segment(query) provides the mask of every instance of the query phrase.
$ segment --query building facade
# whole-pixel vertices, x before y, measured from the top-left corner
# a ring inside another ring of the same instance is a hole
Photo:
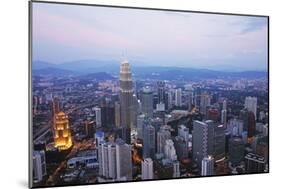
[[[211,156],[206,156],[208,157],[204,157],[202,160],[201,171],[201,176],[209,176],[214,175],[214,162],[215,162],[213,157]]]
[[[54,129],[53,127],[54,133],[54,137],[55,147],[59,149],[60,150],[65,150],[69,149],[72,145],[72,141],[71,132],[70,132],[68,116],[63,112],[60,112],[55,115],[54,124]]]
[[[129,62],[127,60],[123,60],[125,61],[121,62],[120,71],[120,100],[121,120],[121,125],[124,126],[131,128],[134,127],[134,121],[133,119],[132,121],[134,104],[133,99],[133,92],[134,94],[133,85],[132,76]]]
[[[214,125],[213,121],[209,120],[204,122],[200,121],[194,121],[193,124],[192,151],[192,157],[193,161],[197,163],[197,165],[201,168],[202,159],[205,157],[209,155],[213,155],[214,151]]]
[[[146,158],[142,161],[141,165],[142,179],[143,180],[150,180],[154,178],[153,167],[153,162],[151,158]]]

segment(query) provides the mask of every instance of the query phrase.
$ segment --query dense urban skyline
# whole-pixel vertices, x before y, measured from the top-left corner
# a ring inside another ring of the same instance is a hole
[[[66,62],[89,59],[108,60],[115,60],[117,63],[124,54],[132,61],[132,64],[189,67],[216,69],[221,68],[225,68],[245,70],[267,70],[267,17],[257,17],[181,12],[172,12],[147,10],[84,6],[36,3],[33,7],[33,60],[41,60],[52,63],[58,64]]]
[[[123,60],[120,64],[119,82],[116,78],[109,79],[95,78],[95,74],[86,78],[78,76],[72,76],[67,73],[58,77],[50,71],[47,75],[39,75],[33,76],[33,172],[33,185],[38,186],[56,186],[78,184],[87,184],[158,179],[181,178],[189,178],[201,176],[228,175],[268,172],[268,128],[268,81],[266,77],[262,76],[250,79],[244,79],[228,76],[221,79],[210,79],[200,78],[196,80],[190,80],[174,79],[162,81],[148,78],[133,80],[129,60]]]

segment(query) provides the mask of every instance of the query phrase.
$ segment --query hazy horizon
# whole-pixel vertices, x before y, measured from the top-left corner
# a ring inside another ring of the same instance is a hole
[[[242,70],[268,71],[267,65],[268,60],[267,17],[257,17],[200,13],[182,12],[173,12],[149,10],[85,6],[39,3],[34,2],[33,5],[33,61],[44,61],[57,64],[68,62],[86,60],[116,61],[117,65],[124,55],[132,65],[151,66],[166,66],[220,70]]]

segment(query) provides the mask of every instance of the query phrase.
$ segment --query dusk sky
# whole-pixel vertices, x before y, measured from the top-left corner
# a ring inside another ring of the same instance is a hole
[[[146,65],[176,66],[185,67],[215,69],[265,70],[267,70],[267,17],[261,17],[233,16],[227,15],[159,11],[132,9],[68,5],[40,3],[33,3],[33,60],[40,60],[57,64],[70,61],[93,59],[104,60],[116,60],[117,65],[124,54],[132,65],[136,62]]]

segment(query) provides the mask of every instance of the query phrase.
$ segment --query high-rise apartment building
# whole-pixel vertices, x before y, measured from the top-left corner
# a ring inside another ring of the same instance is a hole
[[[125,143],[123,140],[117,139],[116,142],[116,169],[117,173],[116,175],[117,179],[121,180],[132,180],[132,150],[130,145]]]
[[[155,129],[149,122],[145,120],[144,122],[143,133],[143,158],[150,158],[154,159],[155,153]]]
[[[116,146],[113,142],[109,142],[101,141],[98,147],[98,152],[99,170],[99,175],[104,177],[107,179],[114,179],[117,177],[116,168]]]
[[[176,89],[175,94],[175,106],[182,106],[182,92],[181,88],[177,88],[179,89]]]
[[[145,115],[143,114],[141,114],[137,116],[137,136],[139,139],[143,139],[144,125]]]
[[[160,129],[157,133],[157,153],[164,153],[164,148],[166,141],[166,140],[171,138],[171,134],[170,130],[168,126],[162,126],[161,128],[160,126]]]
[[[201,168],[202,159],[207,156],[209,155],[213,155],[214,151],[214,122],[210,120],[204,122],[195,120],[193,123],[193,128],[192,147],[192,153],[193,161],[197,163],[197,165]]]
[[[102,123],[101,122],[101,108],[96,107],[95,109],[96,123],[97,128],[101,127]]]
[[[158,99],[158,103],[163,103],[164,105],[165,101],[165,82],[163,81],[158,81],[157,84],[157,91]]]
[[[142,110],[143,114],[144,114],[149,117],[152,117],[153,113],[153,95],[152,91],[150,87],[147,86],[143,88],[141,95]]]
[[[231,137],[229,141],[229,160],[231,163],[231,164],[235,166],[239,164],[243,161],[244,157],[244,146],[245,146],[243,141],[241,137]]]
[[[209,95],[205,93],[201,95],[200,102],[200,112],[205,115],[207,114],[207,109],[209,105],[210,107],[211,100],[210,95]]]
[[[165,158],[166,158],[172,161],[176,161],[177,159],[176,149],[175,148],[174,143],[171,139],[167,139],[165,142],[164,150],[164,154]]]

